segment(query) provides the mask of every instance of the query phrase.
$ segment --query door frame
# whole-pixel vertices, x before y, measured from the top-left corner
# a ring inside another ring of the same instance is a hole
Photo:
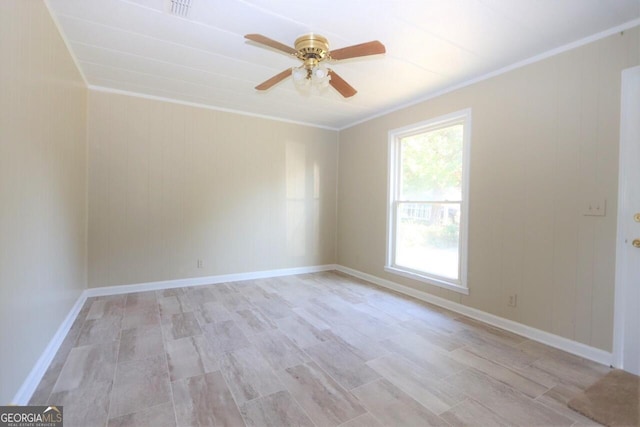
[[[631,205],[629,198],[628,187],[631,183],[627,177],[627,170],[631,167],[632,138],[623,131],[633,119],[624,109],[624,105],[627,101],[625,88],[632,83],[630,79],[638,79],[640,85],[640,65],[622,71],[621,86],[620,135],[619,158],[618,191],[617,228],[615,271],[614,325],[613,336],[613,350],[612,365],[617,368],[624,368],[623,364],[625,337],[625,316],[626,298],[628,294],[628,288],[632,285],[627,277],[628,265],[627,253],[628,237],[627,231],[629,218],[625,216]]]

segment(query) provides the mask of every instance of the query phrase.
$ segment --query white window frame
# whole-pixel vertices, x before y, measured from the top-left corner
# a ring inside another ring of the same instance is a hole
[[[468,236],[469,202],[470,149],[471,133],[471,109],[469,108],[411,125],[389,131],[388,154],[388,193],[386,259],[385,271],[443,288],[468,295],[469,291],[467,280],[468,274]],[[399,152],[401,138],[436,130],[459,123],[463,124],[462,185],[460,234],[459,267],[458,280],[438,276],[415,270],[394,264],[395,257],[396,205],[399,192],[400,157]]]

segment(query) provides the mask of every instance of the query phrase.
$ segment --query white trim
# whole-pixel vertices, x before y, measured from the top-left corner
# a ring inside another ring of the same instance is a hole
[[[338,128],[339,132],[382,116],[416,105],[443,95],[471,85],[497,76],[545,59],[599,40],[632,28],[640,25],[640,17],[620,25],[570,43],[550,50],[507,66],[480,76],[465,81],[430,93],[417,99],[395,106],[349,124]]]
[[[202,285],[309,273],[336,270],[381,286],[448,309],[486,323],[515,333],[590,360],[607,365],[611,364],[613,354],[583,344],[469,307],[350,268],[334,264],[273,270],[164,281],[86,289],[82,293],[58,329],[12,400],[13,404],[24,405],[28,403],[86,301],[88,297],[112,295],[143,291],[160,290],[170,288]]]
[[[109,88],[97,85],[88,85],[88,89],[98,92],[110,93],[146,99],[193,107],[236,114],[246,116],[293,124],[335,131],[337,132],[338,128],[311,123],[287,119],[279,117],[247,112],[233,109],[214,106],[206,104],[181,100],[136,92],[125,90]]]
[[[640,18],[635,19],[559,47],[550,50],[499,69],[440,90],[429,93],[417,99],[401,104],[339,127],[334,127],[292,120],[271,116],[218,107],[174,99],[147,95],[140,93],[108,88],[102,86],[90,85],[85,75],[57,18],[50,5],[50,0],[43,0],[46,6],[87,88],[98,91],[117,93],[138,97],[221,111],[262,118],[283,122],[337,131],[341,131],[371,120],[409,107],[488,79],[559,54],[585,45],[640,25]]]
[[[92,297],[125,294],[135,292],[159,290],[171,288],[204,285],[256,279],[294,275],[336,270],[337,266],[333,264],[279,269],[203,277],[163,281],[85,289],[81,294],[41,355],[25,380],[13,398],[12,403],[16,405],[27,405],[32,396],[47,370],[83,306],[88,298]]]
[[[443,288],[466,295],[469,295],[469,289],[465,287],[442,280],[439,280],[434,277],[426,276],[403,269],[389,266],[385,266],[384,270],[390,273],[422,282],[435,286]]]
[[[205,285],[268,278],[311,273],[336,270],[336,264],[302,267],[268,270],[262,271],[230,274],[161,281],[143,283],[126,285],[120,285],[85,289],[85,296],[90,297],[124,294],[135,292],[139,292]]]
[[[12,404],[19,405],[27,405],[32,396],[54,358],[85,302],[87,297],[84,290],[80,295],[36,362],[24,381],[12,399]],[[69,41],[65,34],[59,21],[50,4],[50,0],[44,0],[43,2],[71,58],[73,63],[81,78],[85,87],[88,89],[89,85],[86,77],[73,50]]]
[[[54,13],[50,3],[51,0],[44,0],[44,3],[54,24],[58,31],[72,60],[84,83],[85,87],[89,87],[87,79],[74,52],[71,47],[71,44],[62,29],[62,25],[60,24],[56,14]]]
[[[76,318],[83,306],[87,297],[84,290],[83,291],[49,342],[47,346],[35,364],[19,389],[12,399],[12,403],[16,405],[27,405],[32,396],[68,333]]]
[[[498,327],[590,360],[611,366],[612,354],[583,344],[460,304],[387,280],[340,265],[329,264],[324,265],[273,270],[164,281],[86,289],[77,300],[12,400],[13,404],[24,405],[28,403],[88,297],[113,295],[134,292],[167,289],[167,288],[192,286],[292,275],[335,270],[354,276],[378,285],[448,309],[491,325]]]
[[[426,292],[415,289],[350,268],[337,264],[336,270],[370,282],[378,285],[413,297],[483,322],[570,353],[608,366],[612,363],[612,354],[608,352],[547,332],[510,320],[473,308],[432,295]]]
[[[389,272],[468,295],[469,293],[467,281],[468,255],[468,245],[470,165],[470,150],[472,127],[472,108],[468,108],[429,119],[421,122],[390,130],[388,134],[387,203],[386,256],[385,270]],[[460,204],[461,214],[459,245],[459,256],[458,279],[450,279],[425,272],[410,269],[395,264],[396,254],[396,236],[397,222],[395,217],[398,206],[400,186],[400,144],[401,138],[418,134],[429,132],[460,123],[463,125],[462,181],[462,191]]]
[[[620,369],[624,369],[624,356],[626,319],[627,281],[627,274],[629,262],[627,250],[629,231],[627,214],[631,209],[631,205],[628,172],[629,163],[626,159],[633,158],[632,146],[633,141],[627,130],[632,122],[637,117],[630,117],[625,104],[630,102],[629,95],[625,96],[629,91],[630,82],[626,76],[639,71],[640,65],[622,71],[621,85],[620,134],[619,159],[617,229],[614,298],[613,358],[613,366]]]

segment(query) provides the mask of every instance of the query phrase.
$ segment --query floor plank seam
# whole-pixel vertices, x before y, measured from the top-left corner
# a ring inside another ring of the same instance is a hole
[[[223,387],[216,398],[221,405],[228,398],[228,410],[209,419],[222,422],[224,417],[231,416],[239,423],[252,424],[258,421],[296,419],[312,425],[356,425],[355,421],[385,424],[396,422],[439,423],[465,419],[464,411],[471,411],[480,419],[506,422],[511,425],[529,425],[539,416],[553,424],[572,425],[578,422],[560,400],[573,389],[604,372],[603,367],[517,335],[395,292],[335,273],[316,273],[307,275],[133,293],[125,295],[88,299],[78,315],[75,340],[61,347],[43,390],[49,403],[64,380],[65,387],[84,383],[93,375],[68,365],[72,351],[77,365],[83,347],[111,343],[116,352],[104,423],[142,422],[156,412],[173,410],[172,423],[183,425],[203,410],[196,390],[213,393],[212,387]],[[147,364],[161,390],[148,399],[122,375]],[[320,404],[309,400],[312,387],[329,392],[331,386],[338,393]],[[88,415],[68,400],[69,420]],[[113,401],[124,390],[136,397],[136,402]],[[146,337],[157,328],[161,343]]]

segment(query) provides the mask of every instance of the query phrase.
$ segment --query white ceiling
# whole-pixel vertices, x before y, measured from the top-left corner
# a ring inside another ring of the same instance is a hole
[[[333,128],[341,128],[532,57],[640,18],[640,0],[224,0],[193,0],[187,19],[168,14],[168,0],[49,0],[48,4],[75,56],[89,86],[120,90]],[[359,91],[353,98],[345,99],[332,89],[306,96],[297,90],[292,80],[288,79],[265,92],[254,91],[254,86],[285,69],[300,64],[297,60],[279,52],[246,41],[243,36],[248,33],[259,33],[291,46],[297,37],[307,32],[316,32],[329,38],[333,49],[378,39],[386,46],[387,54],[338,62],[331,67]]]

